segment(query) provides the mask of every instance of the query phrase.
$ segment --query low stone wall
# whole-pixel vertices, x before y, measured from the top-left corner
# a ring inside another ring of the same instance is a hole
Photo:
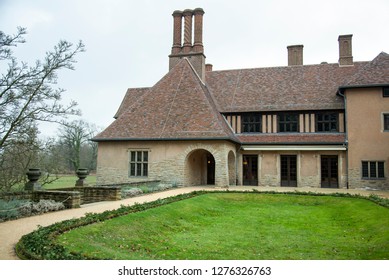
[[[36,191],[32,193],[32,200],[37,201],[44,199],[47,200],[53,200],[57,202],[62,202],[67,209],[74,208],[79,208],[81,204],[81,199],[80,192],[74,191]]]
[[[21,192],[13,192],[1,193],[0,195],[0,199],[7,201],[14,200],[31,200],[32,198],[32,192],[30,191],[23,191]]]
[[[82,193],[82,204],[86,204],[91,203],[103,201],[114,201],[121,200],[121,187],[117,186],[108,186],[106,187],[88,187],[77,189],[78,190]]]
[[[80,187],[62,188],[57,190],[66,191],[74,191],[79,193],[80,195],[80,204],[86,204],[103,201],[112,201],[121,200],[121,187],[119,186],[88,186],[84,187]]]
[[[26,191],[22,192],[2,193],[0,199],[7,200],[7,201],[15,199],[22,200],[22,199],[29,200],[38,201],[43,199],[48,200],[53,200],[57,202],[63,202],[66,208],[79,208],[83,204],[105,201],[116,201],[122,199],[121,188],[120,186],[96,186],[92,187],[79,187],[65,188],[53,190]]]

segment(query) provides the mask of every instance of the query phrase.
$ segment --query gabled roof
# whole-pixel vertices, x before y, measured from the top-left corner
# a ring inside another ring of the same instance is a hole
[[[361,87],[378,86],[389,85],[389,54],[385,53],[386,52],[381,52],[377,57],[363,67],[345,83],[340,86],[340,88],[348,88]]]
[[[355,62],[353,66],[342,67],[337,64],[327,64],[294,66],[263,68],[206,72],[206,81],[212,95],[220,111],[224,113],[231,112],[268,111],[305,110],[315,110],[344,109],[343,99],[336,94],[340,85],[344,83],[357,72],[361,67],[365,66],[368,62]]]
[[[107,128],[92,140],[96,141],[121,140],[170,140],[209,139],[221,139],[239,142],[226,122],[217,109],[207,89],[200,79],[187,59],[183,58],[176,66],[155,85],[151,88],[142,90],[129,90],[125,99],[117,114],[118,118]]]

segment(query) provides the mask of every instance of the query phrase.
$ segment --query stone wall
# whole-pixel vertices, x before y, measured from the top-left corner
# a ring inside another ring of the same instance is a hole
[[[236,145],[230,142],[221,140],[219,141],[136,141],[104,143],[104,142],[99,143],[97,178],[97,185],[114,184],[120,184],[156,180],[180,186],[194,185],[191,179],[191,170],[188,164],[188,159],[192,153],[200,150],[204,150],[210,153],[214,157],[215,163],[215,185],[220,186],[227,186],[231,183],[235,184],[236,172],[235,158],[236,152]],[[149,168],[147,177],[129,177],[128,171],[129,167],[129,151],[136,150],[149,151]]]
[[[53,200],[57,202],[61,202],[64,204],[65,208],[79,208],[81,204],[81,197],[79,192],[75,191],[34,191],[36,192],[32,192],[32,200],[37,201],[44,199],[45,200]]]
[[[119,186],[89,186],[87,187],[75,187],[63,189],[59,189],[62,191],[67,190],[65,191],[69,191],[78,192],[80,195],[80,205],[85,204],[103,201],[112,201],[121,200],[121,187]]]
[[[354,189],[368,189],[385,190],[389,190],[389,180],[388,178],[380,179],[372,179],[368,180],[366,179],[362,179],[362,175],[360,170],[359,168],[357,169],[349,169],[349,188]]]
[[[1,193],[0,195],[0,199],[7,201],[14,200],[31,200],[32,198],[32,191],[25,191],[21,192],[13,192]]]

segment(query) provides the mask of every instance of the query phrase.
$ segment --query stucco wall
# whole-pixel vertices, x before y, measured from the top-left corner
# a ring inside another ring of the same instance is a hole
[[[389,98],[384,98],[382,92],[382,88],[372,88],[368,89],[350,89],[346,91],[347,109],[348,148],[349,162],[349,188],[366,188],[389,189],[389,132],[383,131],[383,113],[389,113]],[[362,180],[362,161],[385,161],[385,179],[373,180]]]

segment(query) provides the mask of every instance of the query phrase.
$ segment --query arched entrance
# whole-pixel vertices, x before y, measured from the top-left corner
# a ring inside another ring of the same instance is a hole
[[[188,186],[199,185],[215,185],[215,160],[213,155],[208,151],[204,149],[197,149],[188,154],[186,161],[185,168],[185,181]]]

